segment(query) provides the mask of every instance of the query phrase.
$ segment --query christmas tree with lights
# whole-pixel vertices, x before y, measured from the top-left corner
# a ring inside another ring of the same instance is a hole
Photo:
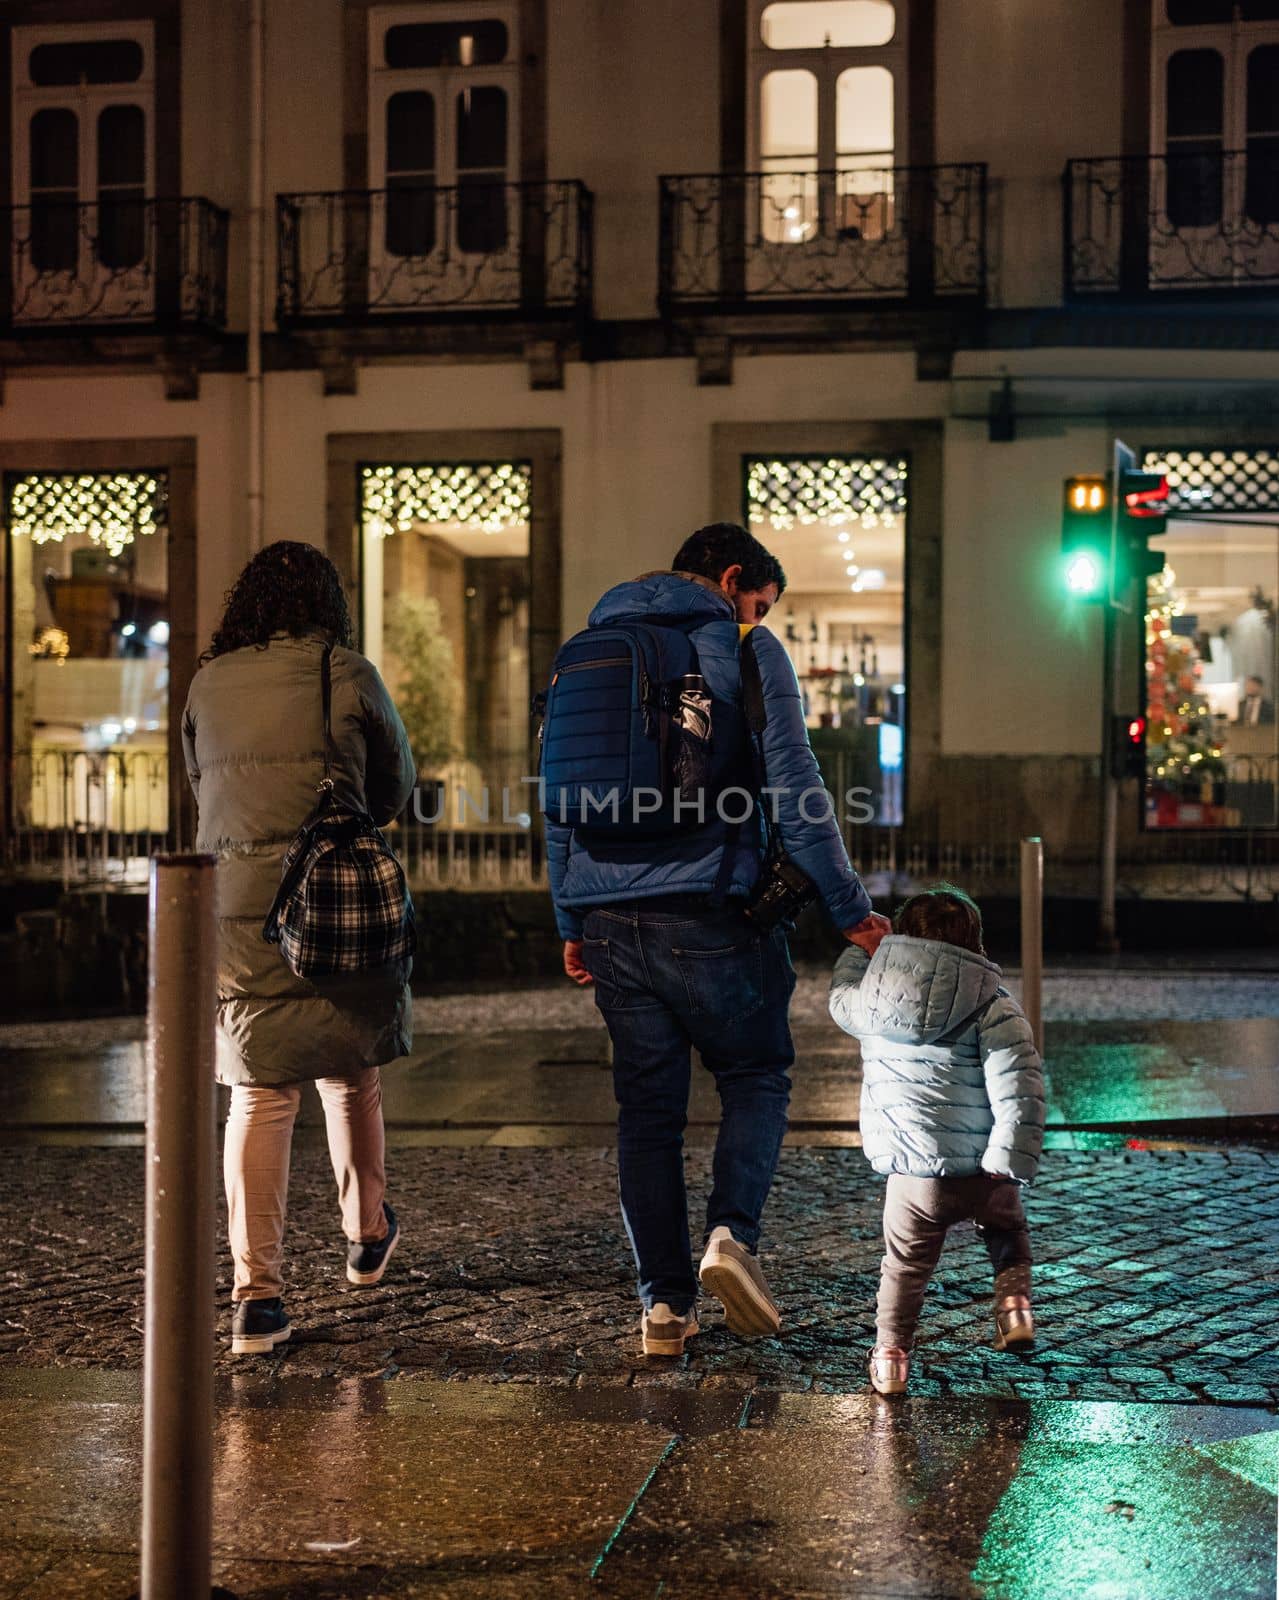
[[[1221,749],[1215,734],[1212,713],[1201,686],[1203,663],[1192,636],[1179,625],[1185,603],[1175,586],[1175,573],[1167,567],[1149,581],[1146,616],[1148,776],[1154,791],[1212,804],[1212,785],[1225,776]]]

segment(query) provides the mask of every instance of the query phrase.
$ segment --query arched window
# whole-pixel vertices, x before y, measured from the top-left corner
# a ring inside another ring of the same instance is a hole
[[[1167,158],[1164,209],[1169,224],[1176,229],[1264,226],[1279,222],[1279,0],[1153,0],[1152,149]]]
[[[889,226],[894,165],[900,163],[905,123],[905,0],[751,0],[749,49],[750,165],[761,172],[761,229],[766,240],[798,245],[815,233],[819,212],[828,205],[853,216],[862,237]]]
[[[453,249],[466,254],[491,254],[507,248],[512,225],[507,186],[516,178],[518,111],[517,7],[508,0],[489,4],[439,4],[421,8],[375,7],[370,11],[370,180],[373,190],[386,189],[384,222],[371,243],[389,258],[415,258]]]
[[[17,27],[13,31],[13,189],[17,204],[30,206],[29,267],[38,274],[65,272],[91,276],[104,267],[108,273],[124,272],[142,262],[146,253],[146,199],[152,191],[153,64],[152,27],[146,21],[128,23]]]

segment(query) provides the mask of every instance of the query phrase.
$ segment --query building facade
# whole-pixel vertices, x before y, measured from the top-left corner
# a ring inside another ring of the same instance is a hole
[[[15,860],[159,837],[184,820],[175,735],[187,684],[236,572],[263,541],[294,537],[325,547],[343,572],[363,645],[402,698],[426,781],[446,797],[514,789],[529,767],[528,701],[558,643],[610,583],[667,564],[687,531],[716,517],[748,522],[780,555],[791,583],[769,623],[788,641],[831,787],[864,787],[881,833],[976,851],[1040,831],[1059,855],[1086,858],[1095,838],[1101,721],[1101,608],[1072,599],[1061,580],[1061,486],[1071,474],[1106,472],[1116,435],[1170,472],[1178,519],[1161,542],[1168,564],[1122,626],[1124,709],[1146,719],[1146,775],[1123,790],[1124,849],[1173,835],[1251,838],[1275,825],[1275,599],[1279,575],[1279,0],[1028,0],[994,10],[973,0],[655,0],[645,5],[579,0],[16,0],[0,14],[0,84],[9,136],[0,291],[0,463],[4,476],[4,830]],[[535,854],[525,806],[493,799],[485,827]]]

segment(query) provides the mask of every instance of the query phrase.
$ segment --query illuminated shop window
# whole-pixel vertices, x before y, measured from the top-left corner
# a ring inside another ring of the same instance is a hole
[[[1146,606],[1145,701],[1146,779],[1143,798],[1145,826],[1151,830],[1273,828],[1279,823],[1279,730],[1274,707],[1279,686],[1279,655],[1276,648],[1276,609],[1279,604],[1279,534],[1274,523],[1279,502],[1279,451],[1180,448],[1146,452],[1143,465],[1167,472],[1171,507],[1180,514],[1152,544],[1165,558],[1163,570],[1149,581]]]
[[[784,642],[800,684],[810,734],[829,790],[844,797],[854,786],[865,789],[877,823],[901,822],[908,685],[905,656],[905,528],[909,488],[909,463],[905,456],[751,456],[744,461],[744,498],[749,525],[782,562],[788,586],[764,624]]]
[[[404,718],[424,788],[438,797],[426,805],[432,819],[518,831],[528,827],[527,792],[519,781],[529,770],[529,639],[531,472],[527,462],[496,461],[475,463],[371,464],[361,467],[362,573],[362,635],[366,652],[382,670]],[[486,821],[459,801],[462,791],[478,804],[486,789],[491,800]],[[503,790],[516,799],[503,810]]]
[[[19,818],[38,826],[112,827],[162,832],[167,825],[167,745],[170,629],[167,563],[167,480],[159,471],[64,474],[14,474],[5,480],[13,625],[8,660],[14,740],[16,802]]]

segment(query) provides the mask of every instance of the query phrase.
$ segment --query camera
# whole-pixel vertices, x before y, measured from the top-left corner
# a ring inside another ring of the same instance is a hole
[[[758,931],[767,932],[784,923],[792,923],[807,904],[817,897],[818,891],[811,878],[782,851],[770,850],[762,866],[759,879],[751,898],[743,909],[744,916]]]

